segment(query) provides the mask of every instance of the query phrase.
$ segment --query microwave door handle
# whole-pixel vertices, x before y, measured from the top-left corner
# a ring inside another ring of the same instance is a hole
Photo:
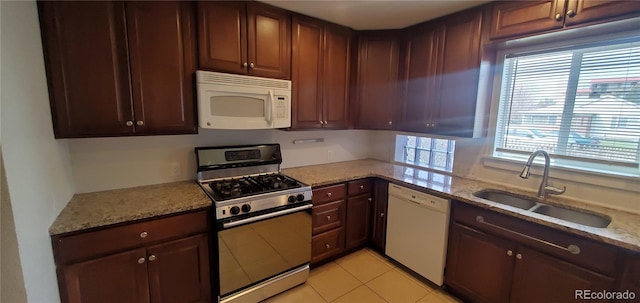
[[[273,101],[272,103],[273,98],[273,94],[272,90],[269,90],[267,99],[265,103],[265,120],[268,122],[269,126],[272,122],[272,109]]]

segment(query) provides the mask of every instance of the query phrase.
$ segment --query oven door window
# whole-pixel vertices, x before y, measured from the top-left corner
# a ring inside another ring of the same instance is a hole
[[[219,249],[220,294],[224,296],[309,262],[311,255],[311,218],[310,211],[303,211],[219,231],[218,235]]]

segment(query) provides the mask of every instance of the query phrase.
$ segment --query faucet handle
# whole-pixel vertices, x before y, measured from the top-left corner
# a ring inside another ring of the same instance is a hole
[[[559,195],[563,194],[566,190],[566,186],[562,186],[564,187],[561,189],[551,186],[547,186],[543,189],[545,189],[545,193],[546,192],[549,194],[555,195]]]

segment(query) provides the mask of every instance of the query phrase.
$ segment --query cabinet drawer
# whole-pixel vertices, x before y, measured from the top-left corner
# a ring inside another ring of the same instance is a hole
[[[318,205],[332,201],[342,200],[346,195],[346,189],[345,184],[340,184],[324,187],[318,188],[313,190],[313,198],[312,200],[314,205]]]
[[[344,200],[339,200],[341,201],[332,202],[324,204],[320,206],[315,206],[313,209],[313,234],[315,235],[328,230],[341,227],[344,220],[345,214],[345,204]]]
[[[315,263],[334,255],[340,253],[344,249],[343,228],[339,228],[317,235],[312,238],[312,256],[311,263]]]
[[[55,261],[58,266],[79,260],[125,249],[137,247],[151,243],[176,238],[207,231],[207,210],[198,212],[168,217],[160,219],[136,223],[93,231],[69,236],[54,237],[53,241]]]
[[[614,275],[618,257],[617,248],[585,238],[533,223],[473,206],[463,204],[458,202],[454,208],[453,219],[465,225],[470,226],[482,231],[516,241],[558,258],[610,276]],[[576,244],[580,249],[580,254],[573,254],[561,248]],[[483,222],[476,221],[478,216],[483,216]]]
[[[371,192],[372,188],[372,183],[370,179],[363,179],[359,180],[348,182],[348,194],[349,196],[353,196],[365,193],[367,193]]]

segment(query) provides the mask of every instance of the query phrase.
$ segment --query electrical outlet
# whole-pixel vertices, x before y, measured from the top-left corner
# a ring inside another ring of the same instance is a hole
[[[180,177],[181,173],[181,167],[179,162],[172,162],[170,165],[170,176],[174,178],[176,178]]]
[[[327,153],[327,160],[333,160],[333,152],[332,150],[328,150]]]

